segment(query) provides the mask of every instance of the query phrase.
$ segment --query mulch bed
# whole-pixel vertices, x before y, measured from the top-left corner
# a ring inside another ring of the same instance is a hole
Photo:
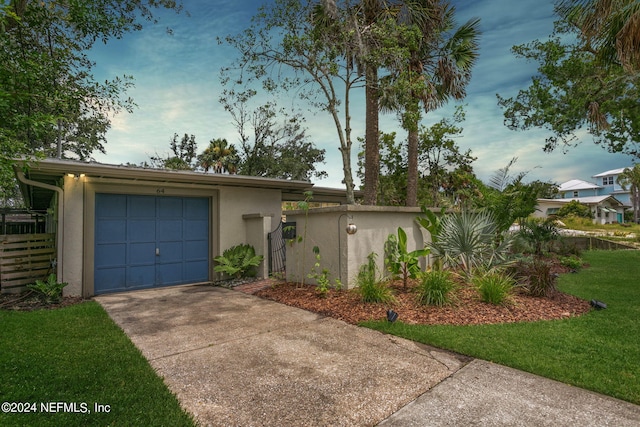
[[[79,297],[64,297],[57,303],[48,303],[44,301],[33,291],[27,291],[20,293],[0,293],[0,310],[21,311],[29,311],[45,309],[55,309],[77,304],[86,300],[85,298]]]
[[[462,325],[509,323],[560,319],[578,316],[588,312],[592,309],[589,302],[554,289],[545,297],[534,297],[525,293],[523,289],[517,287],[505,305],[498,306],[481,301],[479,294],[471,285],[461,282],[453,293],[452,304],[445,306],[423,306],[418,303],[414,292],[415,282],[410,282],[406,290],[398,280],[390,284],[395,296],[395,302],[390,304],[363,303],[357,290],[339,290],[331,289],[325,297],[319,294],[314,286],[291,283],[279,283],[258,291],[254,295],[345,321],[354,324],[364,321],[386,319],[388,309],[392,309],[399,314],[398,320],[410,324],[439,324]],[[572,270],[561,265],[556,260],[552,261],[552,272],[556,274],[570,274]]]

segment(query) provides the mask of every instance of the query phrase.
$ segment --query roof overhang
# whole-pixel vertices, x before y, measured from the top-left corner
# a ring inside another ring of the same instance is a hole
[[[124,180],[131,182],[150,183],[171,183],[208,186],[215,187],[236,187],[281,190],[283,200],[304,200],[306,191],[313,191],[313,200],[340,203],[346,203],[345,190],[319,187],[314,187],[313,183],[303,181],[197,172],[155,169],[131,166],[111,165],[92,162],[84,162],[69,160],[47,159],[45,160],[18,160],[14,166],[17,175],[19,171],[23,171],[26,179],[50,186],[60,186],[65,175],[72,174],[93,178]],[[18,180],[26,204],[33,210],[44,211],[49,207],[54,190],[26,184]]]

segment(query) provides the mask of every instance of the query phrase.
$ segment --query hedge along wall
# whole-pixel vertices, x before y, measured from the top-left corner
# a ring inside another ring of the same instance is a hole
[[[308,278],[316,261],[313,248],[318,247],[321,259],[318,273],[327,268],[332,285],[335,279],[339,279],[343,286],[350,288],[355,287],[355,282],[360,266],[365,264],[370,253],[375,252],[380,273],[384,275],[384,246],[389,234],[397,235],[397,228],[402,226],[408,237],[407,245],[409,251],[424,247],[430,239],[429,233],[415,222],[415,218],[422,214],[419,208],[343,205],[339,206],[313,209],[306,211],[285,211],[286,221],[296,223],[296,239],[292,239],[287,245],[286,254],[286,275],[288,281],[316,284],[314,278]],[[353,224],[358,228],[355,234],[347,234],[346,229],[348,224]],[[423,260],[423,268],[427,266],[427,261]]]

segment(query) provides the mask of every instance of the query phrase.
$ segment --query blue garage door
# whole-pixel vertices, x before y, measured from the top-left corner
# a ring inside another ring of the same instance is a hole
[[[108,194],[96,194],[94,285],[95,294],[209,281],[209,202],[207,198],[172,197]]]

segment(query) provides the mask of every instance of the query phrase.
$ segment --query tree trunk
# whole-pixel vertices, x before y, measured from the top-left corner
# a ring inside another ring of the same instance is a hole
[[[411,207],[417,206],[418,173],[418,143],[419,137],[417,128],[408,131],[408,160],[407,183],[406,202],[406,206]]]
[[[366,65],[366,111],[365,150],[365,171],[364,194],[364,205],[376,205],[378,188],[380,163],[379,144],[379,129],[378,116],[379,110],[378,95],[378,71],[376,67],[371,65]]]

